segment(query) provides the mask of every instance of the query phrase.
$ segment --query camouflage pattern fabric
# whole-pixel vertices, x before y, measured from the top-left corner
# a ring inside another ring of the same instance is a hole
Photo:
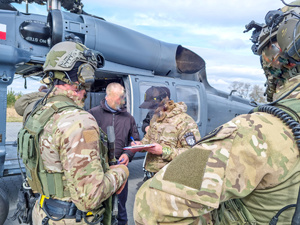
[[[178,156],[141,187],[136,195],[134,210],[134,217],[136,224],[213,224],[207,213],[219,207],[220,203],[230,199],[241,199],[256,219],[258,224],[269,224],[271,218],[283,207],[289,204],[295,204],[297,199],[300,181],[297,177],[300,171],[299,154],[291,129],[283,124],[279,118],[266,113],[257,112],[252,114],[239,116],[220,127],[219,132]],[[169,167],[182,161],[185,162],[177,173],[178,177],[187,176],[191,179],[196,179],[200,185],[196,188],[180,183],[180,178],[176,182],[165,179]],[[203,174],[194,174],[198,154],[209,151],[210,153],[206,163],[202,164]],[[281,96],[300,82],[300,76],[292,78],[273,98]],[[294,208],[283,213],[279,218],[278,224],[291,224]],[[300,99],[300,88],[287,97]],[[184,161],[192,149],[194,157],[189,157],[189,162]],[[266,193],[266,198],[254,198],[260,193]],[[280,190],[276,187],[285,187]],[[286,194],[285,190],[290,190]],[[282,191],[286,195],[281,195]],[[185,173],[189,170],[190,174]]]
[[[278,88],[282,88],[283,84],[291,78],[297,76],[300,68],[294,64],[291,63],[287,60],[282,57],[279,57],[279,61],[282,65],[283,66],[279,69],[280,68],[275,68],[271,66],[268,66],[269,63],[265,61],[265,57],[262,57],[262,65],[265,75],[267,79],[267,85],[266,92],[267,100],[268,102],[272,102],[274,93],[276,93],[276,89]]]
[[[88,48],[82,44],[69,41],[66,41],[58,43],[52,47],[47,55],[46,60],[43,66],[44,72],[51,71],[69,71],[74,67],[75,63],[79,61],[82,62],[86,62],[93,66],[95,68],[97,68],[97,60],[94,54],[92,52],[91,58],[88,60],[84,55],[84,50],[88,50]]]
[[[300,77],[299,75],[297,76],[292,78],[287,81],[289,82],[287,82],[281,86],[277,88],[278,92],[274,94],[274,100],[276,100],[280,98],[293,89],[296,85],[300,83]],[[290,94],[286,99],[295,98],[299,99],[300,91],[298,87],[297,89]]]
[[[156,155],[149,153],[148,152],[145,165],[145,169],[150,172],[157,172],[164,166],[171,161],[178,155],[190,148],[192,144],[188,141],[195,143],[200,140],[200,134],[196,123],[187,113],[186,115],[187,108],[186,104],[182,102],[174,103],[174,107],[171,111],[167,111],[164,120],[156,120],[153,117],[150,123],[150,127],[148,131],[142,140],[142,144],[146,144],[157,143],[163,146],[163,152],[162,156]],[[189,139],[191,136],[193,140]]]
[[[286,12],[294,8],[295,7],[288,6],[284,6],[281,10],[282,12]],[[294,1],[293,1],[288,4],[290,5],[300,5],[300,1],[298,0]]]
[[[72,108],[56,114],[52,117],[46,125],[43,132],[40,137],[40,151],[44,166],[47,172],[63,172],[64,190],[70,193],[70,197],[60,199],[53,195],[52,198],[70,202],[74,202],[78,209],[86,212],[96,210],[100,207],[101,203],[109,197],[119,189],[128,176],[122,168],[114,168],[104,173],[100,160],[99,147],[99,128],[93,116],[86,111]],[[70,97],[78,106],[83,106],[84,102],[84,90],[79,91],[72,91],[69,85],[57,85],[49,95],[49,97],[60,95]],[[36,205],[33,212],[34,224],[41,224],[40,221],[45,217],[41,211],[40,207]],[[74,218],[71,223],[61,220],[52,224],[75,224]],[[52,107],[53,102],[47,102],[44,108]]]

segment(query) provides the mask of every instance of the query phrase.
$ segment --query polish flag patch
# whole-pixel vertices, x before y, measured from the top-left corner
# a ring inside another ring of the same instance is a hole
[[[6,25],[4,24],[0,24],[0,39],[5,40],[6,40]]]

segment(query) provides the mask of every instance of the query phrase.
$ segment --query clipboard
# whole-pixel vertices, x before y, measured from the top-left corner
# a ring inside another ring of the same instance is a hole
[[[145,144],[147,145],[142,145],[130,146],[124,147],[123,150],[129,150],[135,153],[135,152],[149,148],[156,146],[153,144]]]

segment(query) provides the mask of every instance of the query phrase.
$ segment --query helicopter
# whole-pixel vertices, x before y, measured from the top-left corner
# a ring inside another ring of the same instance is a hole
[[[42,66],[51,47],[57,43],[73,38],[75,38],[93,51],[97,58],[103,63],[103,67],[96,70],[95,75],[95,81],[87,95],[85,106],[87,110],[98,105],[105,95],[106,86],[112,82],[117,82],[124,86],[126,93],[126,106],[128,111],[135,119],[141,138],[143,134],[141,130],[143,120],[146,116],[147,110],[138,107],[144,100],[145,91],[152,86],[163,86],[169,88],[172,100],[176,102],[184,101],[188,108],[187,112],[196,122],[202,137],[217,127],[238,115],[248,113],[256,104],[233,94],[234,90],[228,93],[215,89],[208,83],[204,59],[189,49],[177,44],[173,44],[161,41],[135,31],[107,21],[103,18],[88,13],[83,10],[83,3],[79,0],[66,0],[62,1],[56,0],[0,0],[0,100],[0,156],[0,177],[16,175],[20,173],[20,169],[16,159],[12,160],[8,167],[5,163],[8,149],[6,145],[6,123],[7,87],[13,83],[15,73],[24,77],[44,77]],[[42,5],[47,5],[48,15],[30,14],[26,6],[26,13],[21,13],[11,3],[25,3],[36,3]],[[0,208],[7,209],[7,197],[0,189]],[[4,209],[0,214],[0,223],[7,215]]]

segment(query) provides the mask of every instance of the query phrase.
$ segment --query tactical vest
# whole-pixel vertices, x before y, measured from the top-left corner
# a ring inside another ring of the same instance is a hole
[[[59,198],[70,197],[70,192],[63,189],[66,185],[66,181],[62,178],[64,174],[63,172],[48,173],[44,166],[44,164],[40,154],[39,139],[44,127],[53,115],[69,109],[83,109],[78,106],[69,98],[65,96],[56,96],[47,100],[50,101],[56,101],[48,108],[43,110],[40,102],[28,118],[23,127],[18,134],[18,153],[22,159],[26,169],[27,180],[32,190],[48,197],[57,197]],[[104,142],[107,142],[106,134],[100,129],[100,150],[101,148],[100,154],[101,162],[104,172],[108,170],[107,157],[107,148]]]
[[[274,187],[262,190],[255,190],[249,195],[241,199],[237,199],[231,200],[221,203],[219,208],[213,211],[212,215],[215,221],[215,225],[244,224],[252,224],[250,225],[258,224],[257,221],[261,224],[269,224],[270,218],[274,217],[277,212],[286,205],[281,204],[286,202],[286,196],[290,196],[293,193],[297,193],[295,196],[295,200],[294,205],[297,201],[297,195],[299,191],[300,177],[300,161],[299,159],[295,166],[287,174],[290,178],[284,182]],[[300,122],[300,99],[285,99],[276,104],[276,107],[281,109],[291,116],[295,121]],[[295,208],[289,208],[282,213],[279,217],[278,224],[290,224],[291,219],[295,211]],[[261,214],[262,209],[264,212],[265,217],[263,218]],[[252,111],[258,112],[258,107]]]

